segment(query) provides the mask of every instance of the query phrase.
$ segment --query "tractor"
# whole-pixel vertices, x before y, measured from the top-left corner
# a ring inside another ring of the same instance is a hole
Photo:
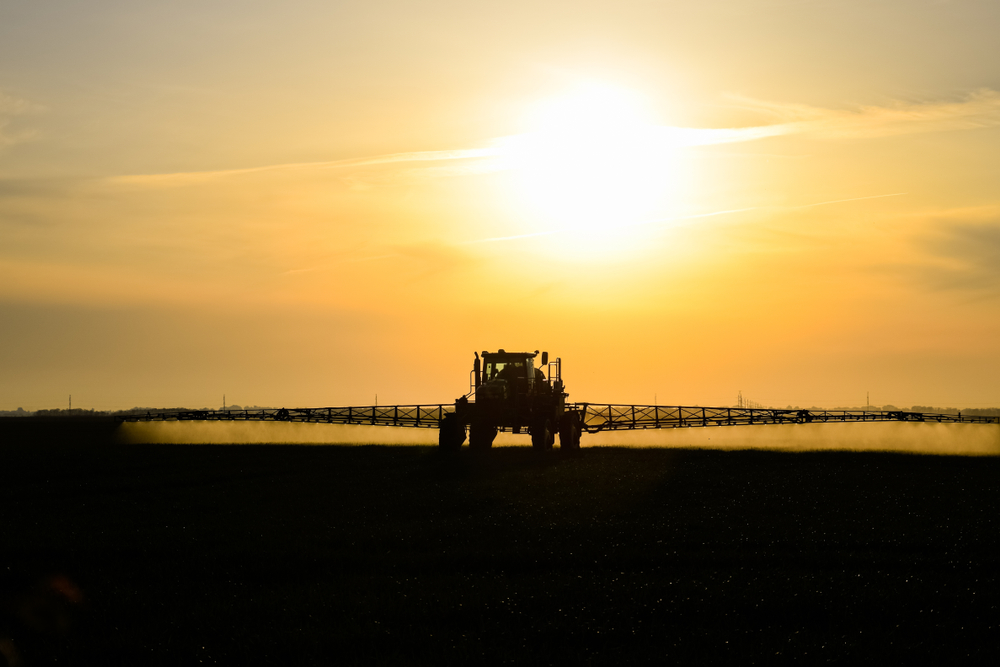
[[[439,447],[445,450],[459,450],[468,435],[470,450],[490,450],[497,433],[508,429],[515,434],[526,432],[530,434],[533,448],[540,450],[551,449],[558,431],[561,450],[575,450],[579,448],[582,424],[579,411],[567,408],[565,388],[561,376],[561,358],[549,364],[548,352],[542,352],[539,367],[534,366],[540,352],[509,352],[501,349],[496,352],[475,353],[469,393],[455,400],[455,410],[444,414],[439,425]]]

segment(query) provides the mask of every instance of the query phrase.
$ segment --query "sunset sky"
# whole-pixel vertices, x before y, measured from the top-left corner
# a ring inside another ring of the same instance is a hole
[[[764,405],[842,406],[877,404],[1000,407],[1000,4],[995,0],[727,0],[619,2],[353,2],[221,0],[146,2],[97,0],[0,3],[0,410],[62,407],[109,408],[231,405],[292,406],[447,402],[466,392],[474,350],[544,350],[562,359],[571,401],[732,405],[739,393]]]

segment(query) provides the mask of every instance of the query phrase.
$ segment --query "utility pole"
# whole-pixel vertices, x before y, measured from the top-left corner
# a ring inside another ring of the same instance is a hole
[[[69,398],[69,411],[72,411],[72,396],[70,393]]]
[[[223,400],[223,409],[225,412],[226,408],[226,396],[224,393]]]

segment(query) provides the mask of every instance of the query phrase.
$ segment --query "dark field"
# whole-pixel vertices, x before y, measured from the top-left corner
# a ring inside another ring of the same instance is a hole
[[[2,637],[12,638],[28,665],[61,664],[157,665],[206,664],[558,664],[839,662],[996,664],[1000,653],[997,521],[1000,459],[867,453],[588,449],[573,457],[509,447],[483,455],[440,456],[434,448],[369,446],[130,446],[105,444],[106,426],[59,426],[23,419],[0,424]],[[83,592],[78,604],[71,586],[51,575],[64,575]]]

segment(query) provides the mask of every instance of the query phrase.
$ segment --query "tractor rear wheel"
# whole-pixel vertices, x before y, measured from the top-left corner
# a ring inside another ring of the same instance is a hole
[[[578,450],[580,445],[581,427],[578,413],[570,411],[564,414],[560,423],[560,449],[568,451],[574,450]]]
[[[439,448],[444,451],[458,451],[466,438],[465,426],[459,420],[456,414],[452,413],[446,413],[442,418],[439,424]]]

